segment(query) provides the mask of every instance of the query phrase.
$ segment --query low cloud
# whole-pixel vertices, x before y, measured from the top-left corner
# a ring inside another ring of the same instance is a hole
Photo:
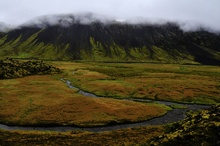
[[[64,16],[64,14],[70,14],[75,16],[74,21],[76,20],[82,23],[86,24],[96,20],[96,21],[107,22],[112,19],[117,21],[135,24],[149,23],[153,24],[157,23],[162,24],[166,22],[177,22],[183,30],[188,31],[199,29],[202,27],[214,31],[220,31],[220,18],[219,20],[220,8],[219,10],[220,0],[210,0],[212,1],[204,0],[180,0],[182,1],[174,0],[106,0],[82,0],[78,1],[74,0],[37,0],[22,0],[18,1],[10,0],[1,0],[0,9],[0,21],[8,24],[15,25],[20,25],[26,22],[30,24],[30,22],[37,24],[41,23],[42,27],[45,27],[45,25],[52,25],[57,23],[57,21],[60,21],[60,16]],[[71,24],[73,20],[72,17],[63,17],[60,23],[64,26],[67,26]],[[60,14],[58,15],[50,16],[53,14]]]
[[[92,12],[87,12],[89,13],[80,13],[73,15],[75,14],[66,14],[58,15],[60,14],[54,15],[47,15],[38,17],[28,21],[21,25],[22,26],[31,26],[43,28],[49,26],[60,25],[64,27],[68,27],[72,24],[76,23],[85,24],[90,24],[94,22],[99,22],[104,24],[108,24],[111,23],[116,20],[115,18],[108,16],[101,15],[90,13]]]
[[[120,24],[139,25],[163,25],[169,23],[175,24],[175,25],[179,26],[179,28],[186,32],[193,31],[202,30],[200,29],[205,30],[211,32],[220,32],[216,29],[212,27],[208,27],[208,26],[197,22],[189,21],[179,21],[160,19],[153,18],[137,17],[131,17],[126,19],[96,14],[90,12],[88,13],[67,14],[57,15],[48,15],[37,17],[26,22],[19,26],[17,27],[22,27],[27,26],[31,27],[46,28],[44,27],[59,25],[63,27],[68,27],[76,23],[85,24],[90,24],[96,22],[102,23],[102,24],[106,25],[116,23]],[[7,25],[4,25],[5,29],[3,30],[8,30],[6,26]],[[0,31],[1,29],[1,22],[0,24]]]

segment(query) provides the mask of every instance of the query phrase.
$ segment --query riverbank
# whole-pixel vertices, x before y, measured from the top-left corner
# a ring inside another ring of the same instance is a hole
[[[156,125],[160,125],[170,123],[177,122],[181,120],[185,117],[187,111],[196,111],[204,109],[207,109],[211,107],[210,105],[206,105],[188,104],[178,104],[174,102],[160,101],[155,101],[153,102],[158,102],[160,104],[164,104],[164,105],[172,107],[172,105],[183,107],[185,108],[173,109],[169,111],[164,115],[157,117],[153,118],[149,120],[138,122],[132,122],[128,121],[123,123],[110,122],[110,123],[104,126],[100,126],[88,127],[86,125],[82,127],[78,126],[53,126],[47,125],[46,127],[42,126],[27,126],[29,127],[21,126],[9,126],[4,124],[0,124],[0,129],[7,130],[37,130],[42,131],[46,130],[47,131],[51,131],[64,132],[74,130],[82,130],[86,131],[95,132],[109,131],[121,129],[139,127],[143,126]],[[71,85],[71,81],[65,80],[61,78],[61,81],[65,82],[68,86],[71,90],[72,89],[76,90],[78,94],[82,94],[84,96],[92,98],[108,98],[106,97],[99,97],[91,93],[86,92],[82,90]],[[139,102],[152,102],[152,100],[147,100],[142,99]],[[134,101],[130,99],[130,101],[135,102],[139,101],[134,99]],[[123,99],[119,99],[117,100],[121,100]]]

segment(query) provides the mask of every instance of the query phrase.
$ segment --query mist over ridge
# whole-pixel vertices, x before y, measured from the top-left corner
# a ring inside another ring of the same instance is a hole
[[[2,35],[0,47],[0,55],[7,57],[29,58],[55,60],[79,60],[102,61],[150,61],[172,63],[178,63],[182,62],[207,64],[216,65],[220,64],[220,52],[219,48],[220,42],[220,36],[217,32],[213,33],[210,30],[206,32],[206,28],[200,27],[195,27],[191,30],[180,23],[170,22],[162,20],[159,21],[155,19],[150,21],[141,18],[127,20],[118,18],[108,17],[91,13],[83,13],[75,15],[70,14],[66,15],[48,15],[34,19]],[[183,30],[184,27],[188,29]]]
[[[91,12],[84,13],[68,14],[62,14],[46,15],[37,17],[26,22],[18,26],[17,26],[13,28],[28,27],[32,27],[43,28],[51,26],[59,25],[63,27],[68,27],[72,25],[73,24],[77,23],[85,25],[89,25],[93,23],[100,23],[104,25],[110,25],[114,24],[129,25],[139,26],[143,25],[162,26],[168,24],[176,25],[177,26],[182,30],[186,32],[200,31],[201,30],[219,34],[220,30],[214,29],[206,25],[201,24],[197,22],[189,22],[191,21],[186,22],[174,20],[169,20],[152,18],[138,17],[133,17],[126,19],[109,16],[103,15],[95,14]]]
[[[220,32],[220,18],[219,20],[220,8],[219,10],[220,1],[218,0],[206,1],[208,0],[184,0],[180,1],[174,0],[122,0],[93,0],[92,2],[88,0],[73,1],[71,0],[64,0],[60,1],[56,0],[40,0],[36,1],[32,0],[22,0],[18,1],[10,0],[2,0],[0,7],[0,21],[13,26],[18,26],[30,20],[32,20],[38,17],[56,14],[61,14],[63,15],[68,14],[72,14],[76,15],[89,12],[95,14],[105,16],[101,18],[109,16],[111,18],[116,19],[120,21],[129,21],[129,23],[141,23],[146,21],[154,24],[155,22],[160,23],[167,22],[176,22],[180,25],[183,30],[187,31],[191,30],[195,30],[201,27],[206,29],[212,32]]]

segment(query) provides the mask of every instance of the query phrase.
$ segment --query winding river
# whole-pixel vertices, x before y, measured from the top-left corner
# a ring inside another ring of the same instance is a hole
[[[83,130],[93,132],[98,132],[116,130],[120,129],[138,127],[152,125],[156,125],[169,123],[176,122],[181,120],[185,117],[185,113],[189,110],[196,111],[202,109],[206,109],[212,107],[208,105],[188,104],[186,104],[163,101],[155,101],[161,104],[164,104],[168,106],[175,105],[187,107],[188,108],[180,109],[173,109],[172,111],[168,111],[168,113],[160,117],[154,118],[153,119],[141,122],[124,124],[119,124],[106,126],[98,127],[92,127],[86,128],[67,126],[45,127],[31,127],[13,126],[9,126],[2,124],[0,124],[0,129],[7,130],[36,130],[43,131],[47,130],[52,131],[64,132],[72,130]],[[84,95],[84,96],[100,98],[107,98],[105,97],[101,97],[97,96],[94,94],[86,92],[82,90],[71,85],[71,82],[67,80],[61,78],[61,80],[67,84],[69,88],[79,90],[78,93]],[[145,101],[146,102],[153,102],[153,100],[145,99],[138,100],[136,99],[126,99],[124,100],[129,100],[137,102],[141,102]]]

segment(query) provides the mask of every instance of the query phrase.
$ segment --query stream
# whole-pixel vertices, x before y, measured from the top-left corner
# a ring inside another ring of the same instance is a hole
[[[109,131],[127,128],[131,128],[144,126],[153,125],[157,125],[175,122],[182,120],[185,116],[186,112],[190,110],[195,111],[203,109],[206,109],[212,107],[209,105],[187,104],[183,103],[179,103],[164,101],[158,101],[146,99],[134,99],[131,98],[127,99],[118,99],[121,100],[130,100],[136,102],[155,102],[169,106],[174,105],[183,106],[188,108],[180,109],[174,109],[170,111],[166,112],[168,113],[164,115],[163,116],[154,118],[146,121],[134,123],[119,124],[106,126],[96,127],[92,127],[86,128],[69,126],[65,126],[45,127],[39,127],[35,126],[33,127],[13,126],[9,126],[2,124],[0,124],[0,129],[7,130],[36,130],[43,131],[47,130],[51,131],[64,132],[72,130],[83,130],[93,132],[98,132]],[[68,86],[69,88],[73,89],[77,89],[79,94],[81,94],[85,96],[99,98],[109,98],[107,97],[101,97],[97,96],[94,94],[87,92],[84,91],[71,85],[71,82],[62,78],[61,77],[61,81],[65,82]]]

